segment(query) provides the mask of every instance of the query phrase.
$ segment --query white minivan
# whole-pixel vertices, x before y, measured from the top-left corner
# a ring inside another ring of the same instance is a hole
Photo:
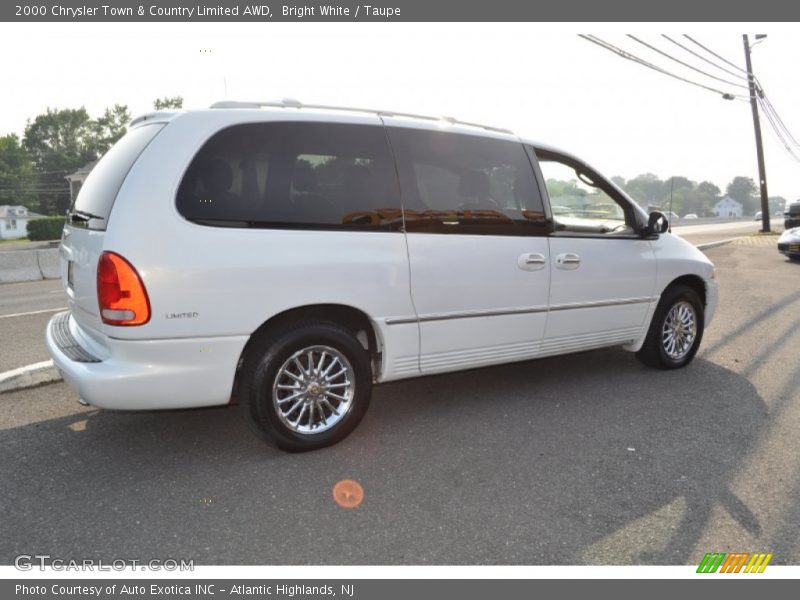
[[[646,214],[611,182],[575,156],[492,127],[394,112],[313,106],[287,101],[274,103],[221,102],[207,110],[150,113],[134,120],[127,134],[97,163],[70,209],[61,244],[62,276],[70,310],[53,317],[46,330],[47,345],[56,365],[84,403],[108,409],[168,409],[224,405],[236,398],[254,425],[286,450],[307,450],[335,443],[354,429],[366,411],[374,383],[612,346],[624,346],[653,368],[680,368],[692,360],[717,303],[713,264],[693,246],[667,232],[667,221],[661,213]]]

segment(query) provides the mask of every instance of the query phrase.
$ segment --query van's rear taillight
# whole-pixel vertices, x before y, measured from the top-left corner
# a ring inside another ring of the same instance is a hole
[[[99,304],[102,321],[107,325],[128,326],[142,325],[150,320],[150,305],[145,287],[135,268],[123,257],[113,252],[105,251],[100,257],[97,269],[97,287]]]

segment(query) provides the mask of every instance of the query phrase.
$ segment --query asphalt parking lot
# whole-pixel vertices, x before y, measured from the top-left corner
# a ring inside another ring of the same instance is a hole
[[[650,371],[624,350],[612,349],[389,384],[376,389],[369,413],[354,434],[334,448],[298,455],[282,453],[253,436],[235,408],[143,413],[118,413],[81,407],[64,383],[0,395],[0,563],[9,564],[17,554],[47,553],[59,558],[185,558],[203,564],[696,564],[707,551],[774,552],[773,564],[800,563],[800,343],[800,265],[777,255],[773,239],[752,238],[706,251],[717,266],[722,302],[695,361],[686,369],[670,372]],[[341,479],[354,479],[364,487],[364,500],[357,509],[342,509],[332,499],[331,488]]]

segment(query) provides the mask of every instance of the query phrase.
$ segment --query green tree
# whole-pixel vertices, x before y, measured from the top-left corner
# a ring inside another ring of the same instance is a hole
[[[23,147],[17,135],[11,134],[0,137],[0,205],[23,205],[35,210],[39,209],[32,191],[36,181],[33,164],[28,154]]]
[[[773,196],[768,198],[768,202],[769,206],[770,214],[773,214],[779,211],[783,212],[787,201],[784,197],[780,196]]]
[[[582,197],[586,195],[586,191],[577,185],[577,180],[571,180],[567,181],[551,178],[546,181],[547,192],[551,198],[569,198]]]
[[[127,125],[131,119],[129,111],[126,105],[115,104],[114,106],[106,109],[103,115],[94,121],[94,134],[95,151],[97,155],[102,155],[126,133],[127,129]]]
[[[733,199],[743,204],[744,214],[753,214],[758,208],[759,202],[756,197],[757,188],[752,178],[748,177],[737,176],[729,183],[726,189],[726,194]]]
[[[711,198],[715,201],[720,197],[721,193],[720,189],[714,184],[708,181],[702,181],[698,186],[698,191],[702,194]]]
[[[63,214],[70,202],[69,187],[64,177],[79,167],[97,158],[96,125],[90,118],[85,108],[76,109],[47,109],[46,113],[39,115],[26,126],[23,140],[23,144],[30,156],[36,169],[39,186],[51,190],[39,195],[39,207],[42,212],[48,214]]]
[[[628,181],[625,187],[625,191],[642,206],[659,205],[663,197],[665,182],[652,173],[647,173],[638,175],[638,176]]]
[[[49,109],[26,125],[22,145],[29,156],[35,171],[37,195],[36,207],[41,213],[63,215],[70,202],[69,186],[64,177],[78,168],[100,157],[125,133],[130,116],[127,106],[118,104],[108,108],[98,119],[92,119],[84,107],[77,109]]]
[[[174,97],[168,97],[158,98],[154,101],[153,105],[155,110],[170,109],[179,109],[183,108],[183,98],[180,96],[176,96]]]
[[[702,216],[713,216],[713,208],[715,203],[719,200],[720,194],[719,188],[714,184],[707,181],[703,181],[695,187],[695,194],[697,198],[696,213]]]

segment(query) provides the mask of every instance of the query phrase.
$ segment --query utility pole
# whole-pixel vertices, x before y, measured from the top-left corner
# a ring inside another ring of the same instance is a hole
[[[752,112],[754,126],[756,145],[759,176],[762,218],[762,232],[770,232],[770,213],[769,209],[764,157],[760,124],[757,100],[757,90],[751,62],[751,47],[749,41],[748,35],[744,34],[743,39],[750,97],[750,101]],[[764,39],[757,35],[756,39]]]

